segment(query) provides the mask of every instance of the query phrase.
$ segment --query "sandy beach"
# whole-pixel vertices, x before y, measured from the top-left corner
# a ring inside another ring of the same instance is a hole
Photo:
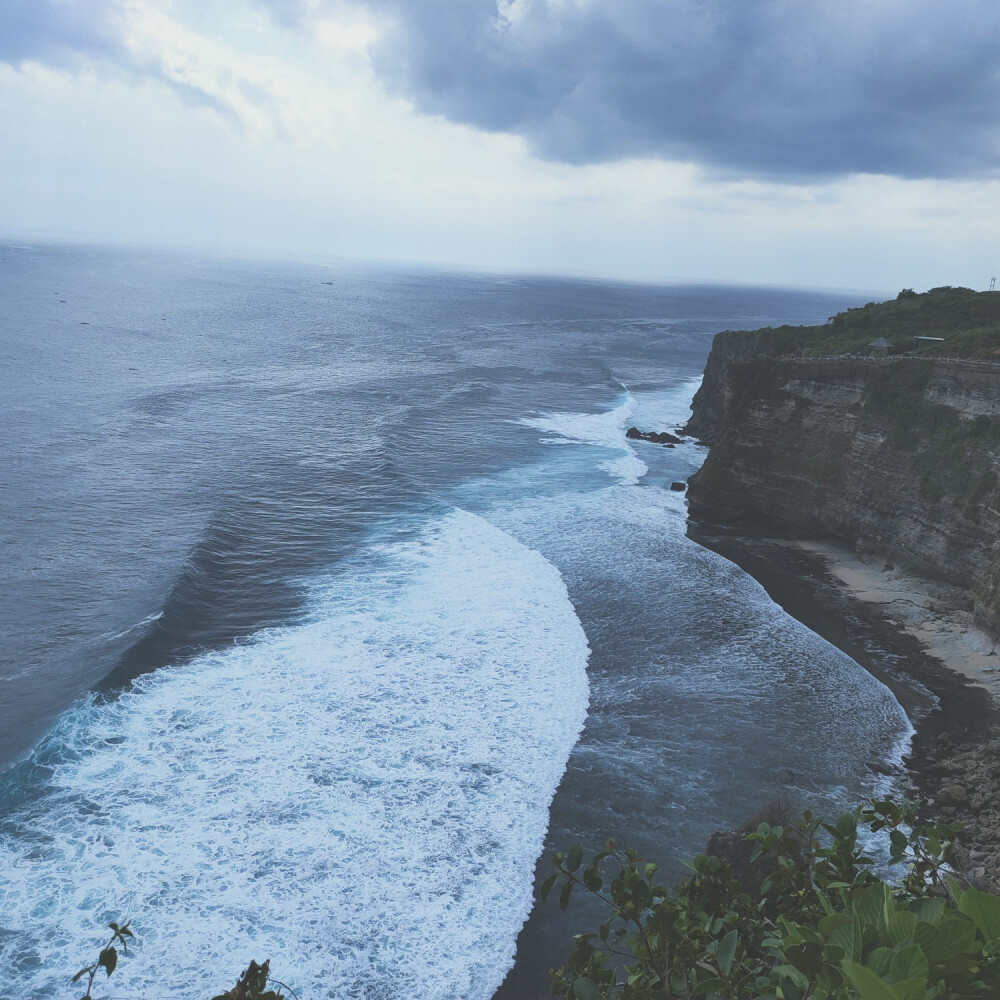
[[[879,557],[863,557],[842,546],[827,541],[795,541],[788,544],[821,557],[832,575],[852,598],[877,606],[882,614],[920,642],[930,656],[987,690],[995,702],[1000,701],[1000,657],[997,638],[990,636],[977,625],[967,595],[958,587],[930,581],[907,573]]]
[[[695,540],[732,560],[757,579],[779,605],[818,634],[843,650],[890,687],[906,711],[916,731],[899,783],[906,796],[921,803],[926,819],[964,823],[957,864],[970,883],[995,891],[1000,887],[1000,657],[997,642],[977,625],[966,596],[959,588],[920,578],[875,557],[864,557],[829,540],[793,540],[709,533],[695,526],[690,531]]]

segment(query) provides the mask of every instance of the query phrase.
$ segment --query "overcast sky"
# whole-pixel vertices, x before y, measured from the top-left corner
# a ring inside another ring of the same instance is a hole
[[[992,0],[257,0],[0,0],[0,233],[201,246],[219,250],[322,258],[353,257],[455,263],[477,268],[664,280],[683,278],[885,290],[949,283],[983,288],[1000,268],[1000,4]]]

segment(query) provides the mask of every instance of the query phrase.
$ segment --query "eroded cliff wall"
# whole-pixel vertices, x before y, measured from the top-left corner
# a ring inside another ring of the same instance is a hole
[[[720,334],[715,340],[702,387],[695,399],[689,430],[712,446],[703,468],[690,482],[690,514],[695,520],[770,521],[797,535],[831,535],[921,574],[967,587],[979,618],[994,631],[1000,630],[1000,363],[913,359],[795,359],[767,356],[765,341],[752,332]]]

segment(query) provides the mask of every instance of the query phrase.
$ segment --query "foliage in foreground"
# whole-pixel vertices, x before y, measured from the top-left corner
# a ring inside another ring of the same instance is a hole
[[[580,844],[552,859],[556,870],[542,886],[543,899],[559,886],[561,907],[567,908],[575,891],[589,892],[607,903],[608,917],[596,932],[579,935],[564,967],[553,971],[552,994],[561,1000],[833,1000],[970,1000],[1000,997],[1000,898],[974,889],[963,890],[947,870],[959,826],[919,824],[913,807],[878,801],[842,815],[831,825],[806,812],[798,823],[774,826],[763,823],[745,837],[752,845],[751,861],[759,891],[743,892],[730,865],[716,857],[700,856],[691,864],[692,874],[672,891],[655,881],[656,866],[642,861],[633,850],[618,851],[612,841],[585,866]],[[891,865],[906,869],[898,882],[886,882],[874,871],[875,859],[865,851],[858,835],[864,830],[887,832]],[[601,873],[607,865],[615,870],[607,881]]]
[[[287,990],[297,1000],[297,996],[291,988],[270,976],[270,965],[268,960],[261,965],[252,960],[249,966],[240,976],[233,989],[216,996],[212,1000],[285,1000],[284,994],[277,990],[269,988],[272,983]],[[128,922],[119,925],[113,921],[108,926],[113,932],[111,939],[100,952],[97,961],[77,972],[70,981],[75,983],[88,976],[87,989],[81,1000],[94,1000],[92,992],[95,976],[103,967],[109,979],[119,963],[116,943],[120,943],[123,954],[127,956],[127,938],[134,938]]]
[[[88,976],[86,992],[80,1000],[92,1000],[91,994],[95,977],[101,968],[105,969],[107,977],[111,976],[117,966],[118,958],[117,944],[121,945],[123,954],[127,955],[127,939],[134,938],[127,921],[120,925],[112,921],[107,927],[112,931],[112,936],[106,945],[102,948],[96,961],[90,965],[79,970],[72,978],[71,982],[75,983]]]

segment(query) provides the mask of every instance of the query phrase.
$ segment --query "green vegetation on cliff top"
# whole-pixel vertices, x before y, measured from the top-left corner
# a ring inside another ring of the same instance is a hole
[[[795,355],[804,357],[872,353],[871,342],[882,337],[892,345],[891,354],[910,352],[914,346],[913,338],[919,336],[944,338],[942,343],[927,343],[919,347],[917,354],[930,356],[941,355],[1000,360],[994,352],[1000,350],[1000,292],[977,292],[967,288],[944,286],[919,294],[905,288],[894,300],[866,305],[839,313],[823,326],[785,326],[755,331],[764,354],[775,356]]]

